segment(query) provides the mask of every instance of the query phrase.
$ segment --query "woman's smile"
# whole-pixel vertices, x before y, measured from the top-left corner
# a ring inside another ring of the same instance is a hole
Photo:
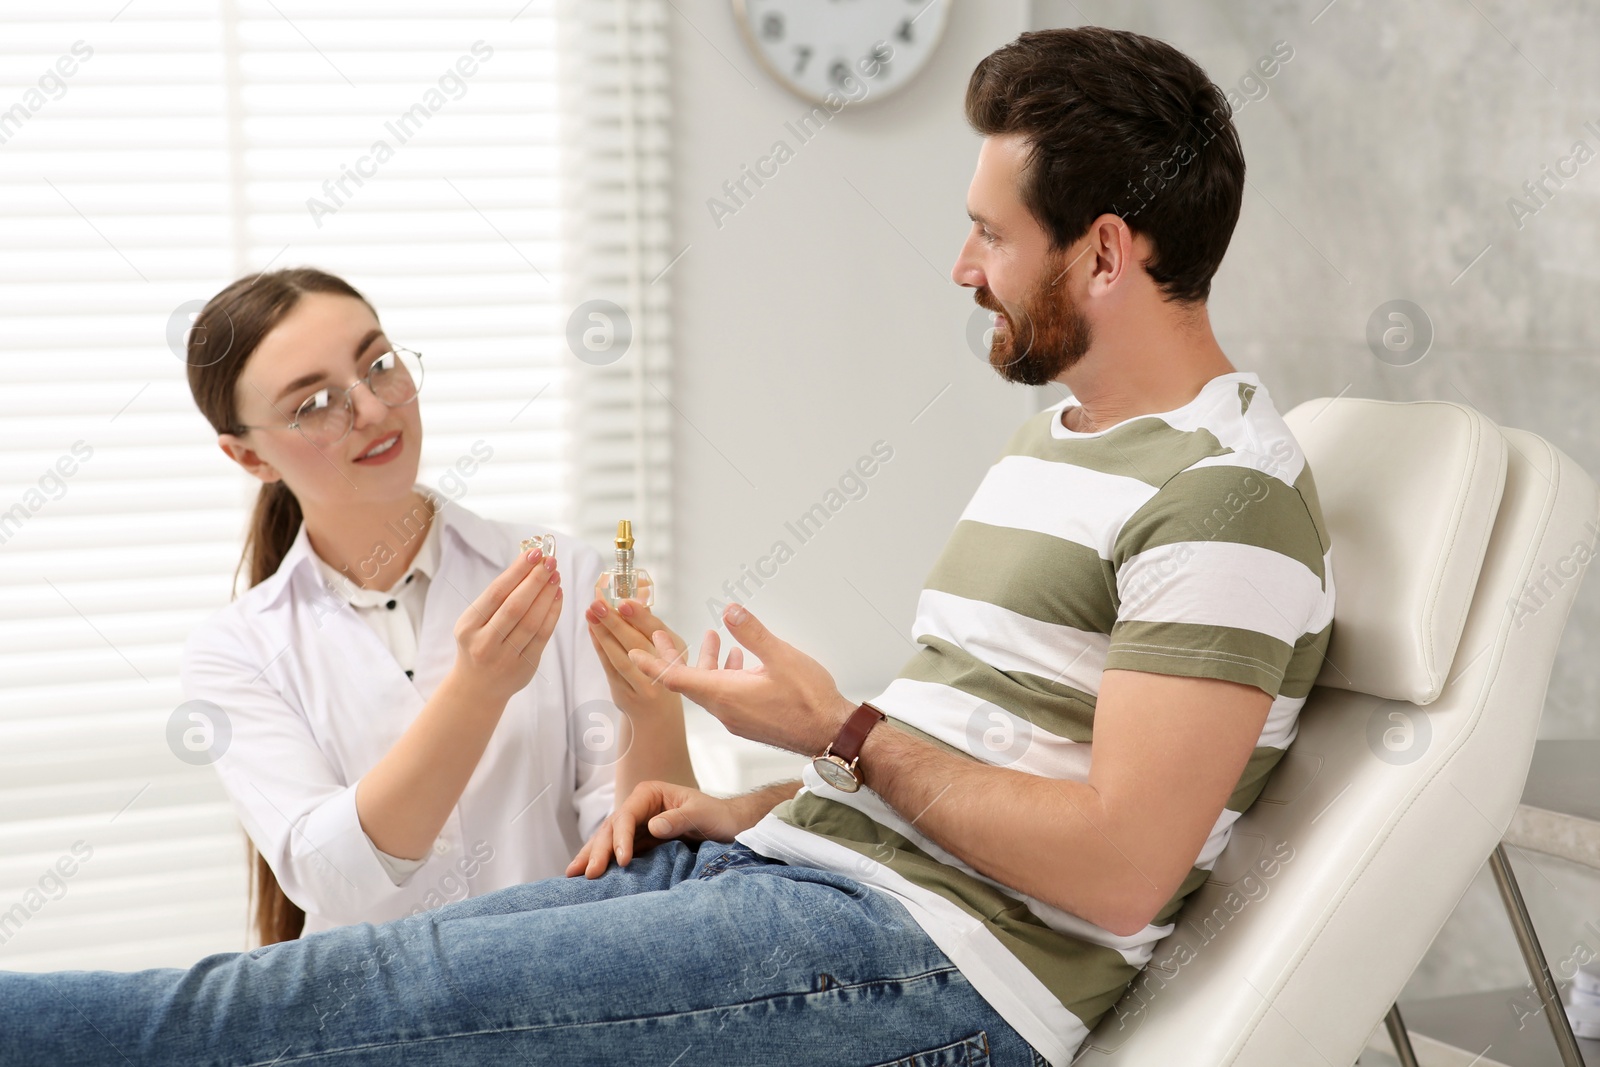
[[[400,431],[395,431],[381,439],[364,453],[356,458],[354,462],[369,465],[378,465],[390,462],[400,454],[402,446],[402,435]]]

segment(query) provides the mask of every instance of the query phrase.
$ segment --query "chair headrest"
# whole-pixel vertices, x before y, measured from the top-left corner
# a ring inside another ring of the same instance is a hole
[[[1330,540],[1335,592],[1334,626],[1326,658],[1315,684],[1425,705],[1436,699],[1443,689],[1457,649],[1503,491],[1507,464],[1507,444],[1494,422],[1470,407],[1444,401],[1396,402],[1354,398],[1320,398],[1304,402],[1283,416],[1308,459]]]

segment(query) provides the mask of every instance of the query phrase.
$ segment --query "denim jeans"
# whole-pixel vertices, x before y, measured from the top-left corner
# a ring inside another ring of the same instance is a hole
[[[174,1065],[538,1065],[848,1065],[1037,1067],[1045,1062],[977,993],[895,899],[843,875],[766,859],[742,845],[669,841],[596,879],[555,878],[508,888],[381,925],[354,924],[252,951],[209,955],[188,971],[0,973],[0,1064],[10,1067],[63,1064]]]

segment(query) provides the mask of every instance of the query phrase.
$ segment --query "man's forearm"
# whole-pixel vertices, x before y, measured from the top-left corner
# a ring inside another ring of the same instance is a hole
[[[950,753],[889,723],[884,722],[869,733],[859,756],[864,782],[921,834],[990,879],[1114,931],[1145,919],[1160,888],[1132,864],[1116,843],[1117,833],[1094,787],[1069,779],[1054,779],[986,764]]]

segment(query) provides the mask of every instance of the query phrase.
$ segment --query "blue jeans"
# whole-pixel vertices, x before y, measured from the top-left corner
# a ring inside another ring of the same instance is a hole
[[[187,971],[0,973],[0,1064],[257,1065],[283,1067],[415,1064],[708,1065],[796,1064],[914,1067],[1037,1067],[1045,1062],[977,993],[895,899],[839,874],[768,860],[742,845],[670,841],[595,879],[555,878],[508,888],[383,925],[355,924],[252,951],[210,955]]]

